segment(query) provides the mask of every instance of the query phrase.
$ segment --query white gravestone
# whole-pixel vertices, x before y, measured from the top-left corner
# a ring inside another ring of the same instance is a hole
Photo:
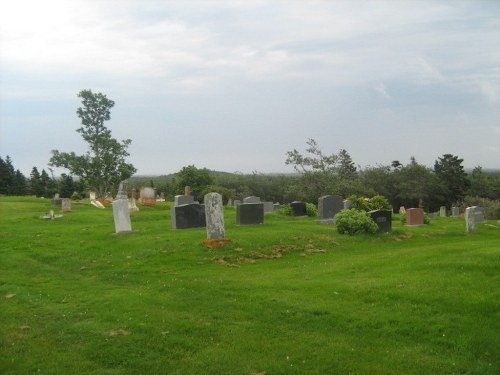
[[[113,213],[115,225],[115,233],[129,232],[133,231],[132,230],[130,216],[129,208],[129,204],[126,192],[126,182],[122,181],[117,195],[112,203],[113,209]]]
[[[224,239],[225,234],[224,225],[223,204],[221,195],[217,193],[210,193],[204,196],[205,210],[206,219],[207,237],[210,240],[219,240]]]

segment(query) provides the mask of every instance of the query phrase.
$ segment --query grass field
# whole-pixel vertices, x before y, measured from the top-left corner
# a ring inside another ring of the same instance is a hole
[[[221,249],[208,249],[201,243],[206,237],[205,229],[172,230],[166,202],[131,215],[134,234],[115,235],[111,207],[101,210],[84,203],[73,205],[73,210],[57,220],[40,220],[51,208],[49,200],[15,197],[0,197],[0,257],[0,374],[410,374],[500,374],[500,228],[496,222],[478,226],[475,233],[467,236],[463,219],[437,218],[428,226],[403,227],[395,215],[392,234],[351,237],[337,234],[334,226],[317,224],[315,219],[286,217],[275,213],[266,215],[264,225],[236,226],[234,208],[225,208],[226,234],[233,242]]]

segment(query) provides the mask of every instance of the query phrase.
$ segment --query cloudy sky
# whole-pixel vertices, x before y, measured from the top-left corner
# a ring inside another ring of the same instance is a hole
[[[412,156],[429,167],[446,152],[463,158],[465,167],[500,168],[500,1],[266,1],[162,1],[144,0],[26,1],[0,1],[0,156],[10,155],[16,167],[28,176],[33,166],[46,169],[51,150],[86,152],[86,145],[75,130],[81,125],[75,111],[81,105],[76,94],[83,89],[101,92],[116,102],[108,126],[116,139],[132,139],[130,160],[138,169],[138,174],[168,174],[189,165],[230,172],[290,172],[294,168],[285,165],[286,152],[295,148],[304,152],[307,139],[314,138],[325,153],[336,153],[344,147],[358,166],[389,164],[396,159],[406,164]]]

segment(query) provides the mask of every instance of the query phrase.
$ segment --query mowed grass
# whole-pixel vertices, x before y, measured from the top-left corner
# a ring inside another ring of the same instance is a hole
[[[0,201],[1,256],[0,261],[0,373],[7,374],[367,374],[500,374],[500,326],[499,293],[500,229],[496,222],[478,226],[473,235],[466,235],[464,219],[436,218],[429,226],[403,227],[395,217],[391,235],[349,237],[337,234],[334,226],[317,224],[315,219],[285,217],[275,213],[266,215],[264,225],[236,226],[234,208],[225,208],[226,234],[233,242],[220,249],[210,249],[201,244],[206,237],[205,229],[171,230],[168,204],[162,202],[153,208],[140,206],[141,212],[131,214],[134,234],[115,235],[111,206],[101,211],[85,203],[76,205],[60,219],[44,221],[38,218],[51,209],[50,201],[32,198],[2,197]]]

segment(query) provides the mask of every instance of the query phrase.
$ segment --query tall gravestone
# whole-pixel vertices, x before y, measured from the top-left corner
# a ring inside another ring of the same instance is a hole
[[[484,222],[484,213],[483,208],[482,208],[479,206],[473,206],[474,210],[474,214],[475,218],[474,217],[475,224],[483,224]]]
[[[90,192],[89,193],[89,198],[91,201],[96,200],[96,192],[92,192],[94,191]]]
[[[347,199],[343,201],[343,207],[345,210],[349,210],[351,208],[352,204],[352,200]]]
[[[340,196],[336,195],[326,195],[318,198],[318,208],[320,220],[324,221],[325,220],[332,220],[334,216],[344,208],[344,202]]]
[[[453,206],[451,209],[451,213],[452,217],[456,218],[459,217],[460,213],[460,211],[459,207]]]
[[[388,210],[375,210],[368,212],[368,213],[372,219],[377,225],[379,230],[379,233],[390,233],[392,230],[392,211]]]
[[[424,223],[424,212],[422,208],[410,208],[406,210],[406,225],[423,225]]]
[[[306,216],[307,214],[306,203],[302,201],[295,201],[290,203],[290,206],[292,210],[292,216]]]
[[[222,196],[218,193],[209,193],[204,196],[205,211],[207,234],[207,239],[212,240],[219,240],[224,239],[225,235],[224,220],[223,205]]]
[[[441,206],[440,209],[440,217],[446,217],[446,206]]]
[[[472,233],[474,229],[475,225],[475,211],[474,207],[467,207],[464,214],[466,226],[466,232],[468,233]]]
[[[129,208],[129,204],[126,191],[126,181],[122,181],[119,186],[119,190],[116,197],[112,202],[114,222],[115,224],[115,232],[117,233],[132,232]]]

